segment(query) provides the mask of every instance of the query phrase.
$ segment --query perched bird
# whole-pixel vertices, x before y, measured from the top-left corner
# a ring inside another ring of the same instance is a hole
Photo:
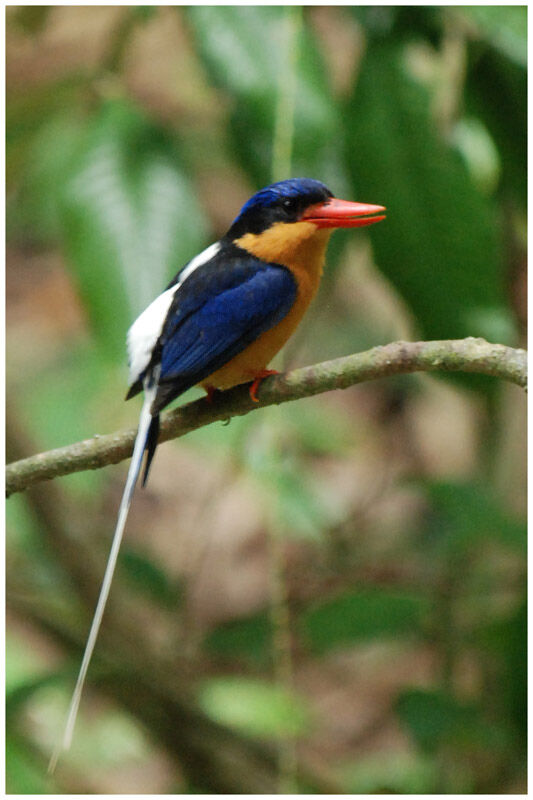
[[[157,444],[160,412],[168,404],[194,385],[202,385],[209,393],[251,381],[250,393],[254,402],[259,381],[271,372],[266,367],[297,327],[318,288],[324,265],[327,244],[333,229],[366,226],[384,219],[382,206],[355,203],[336,199],[325,185],[316,180],[297,178],[272,184],[253,195],[245,204],[225,235],[187,263],[166,288],[133,323],[127,335],[130,373],[130,386],[127,399],[144,390],[144,398],[135,445],[104,579],[68,716],[64,737],[50,764],[53,769],[60,749],[69,747],[83,686],[109,591],[126,519],[145,452],[144,486]]]

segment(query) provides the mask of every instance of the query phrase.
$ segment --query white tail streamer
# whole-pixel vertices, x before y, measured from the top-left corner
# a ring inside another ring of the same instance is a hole
[[[86,677],[100,628],[116,565],[127,517],[140,471],[149,430],[153,418],[150,410],[157,388],[153,376],[149,383],[145,382],[145,395],[133,452],[126,483],[119,510],[117,522],[98,600],[92,622],[78,676],[71,700],[62,737],[55,748],[49,763],[48,772],[53,773],[61,753],[70,747],[79,707]]]

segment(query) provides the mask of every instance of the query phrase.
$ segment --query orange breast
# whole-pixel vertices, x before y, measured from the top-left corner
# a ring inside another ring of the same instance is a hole
[[[283,320],[269,330],[261,334],[258,339],[225,365],[203,381],[201,385],[225,389],[251,380],[261,372],[288,340],[300,322],[318,288],[324,265],[326,249],[331,230],[318,230],[311,222],[289,223],[277,223],[262,234],[246,234],[235,243],[257,257],[267,262],[280,264],[289,268],[296,280],[298,288],[295,303]]]

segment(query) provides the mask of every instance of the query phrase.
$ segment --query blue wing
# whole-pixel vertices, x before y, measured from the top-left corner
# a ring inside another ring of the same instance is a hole
[[[160,388],[153,406],[154,414],[187,389],[198,383],[221,367],[285,317],[296,299],[297,289],[296,280],[286,267],[266,263],[237,251],[240,255],[223,253],[213,261],[200,267],[187,278],[179,289],[167,316],[158,345],[160,356],[161,371],[159,380]]]

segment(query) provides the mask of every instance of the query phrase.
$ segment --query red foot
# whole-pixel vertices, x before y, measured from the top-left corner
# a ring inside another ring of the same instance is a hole
[[[276,370],[272,370],[264,369],[259,372],[255,377],[253,382],[249,390],[250,398],[251,396],[252,401],[258,403],[259,399],[257,398],[256,393],[262,380],[266,377],[280,373]]]
[[[210,386],[204,387],[207,394],[206,399],[208,403],[212,404],[213,402],[214,395],[216,391],[216,387],[208,385]]]

